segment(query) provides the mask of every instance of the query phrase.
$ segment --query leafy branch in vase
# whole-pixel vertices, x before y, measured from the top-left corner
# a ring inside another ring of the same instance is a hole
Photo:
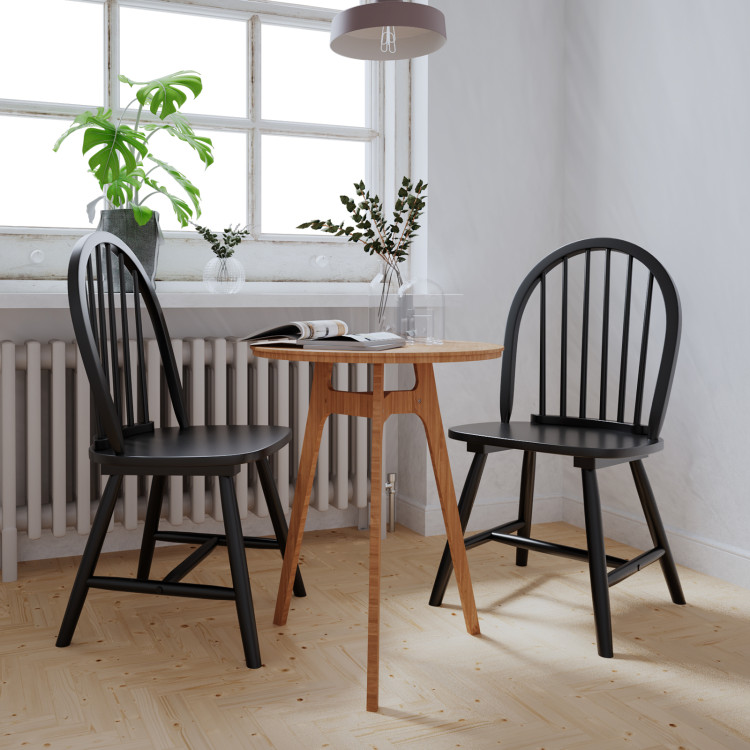
[[[347,236],[350,242],[358,242],[364,245],[364,251],[372,255],[377,255],[385,264],[383,284],[386,290],[390,284],[391,279],[394,274],[399,286],[403,283],[398,264],[406,260],[411,243],[420,227],[418,220],[426,205],[426,184],[421,179],[415,185],[405,176],[398,191],[393,212],[393,220],[389,223],[385,218],[382,202],[378,196],[370,194],[363,181],[354,184],[357,200],[341,194],[340,200],[352,217],[353,225],[346,226],[346,221],[337,224],[331,220],[317,219],[300,224],[297,228],[302,229],[310,228],[338,236]]]
[[[193,223],[195,230],[211,245],[211,249],[218,258],[230,258],[234,253],[234,248],[241,243],[244,237],[250,234],[249,227],[240,228],[238,223],[235,227],[230,226],[223,230],[221,241],[217,234],[213,232],[207,227],[197,225]]]

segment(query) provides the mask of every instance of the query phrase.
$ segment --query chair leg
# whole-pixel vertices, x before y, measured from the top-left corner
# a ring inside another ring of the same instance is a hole
[[[630,466],[644,513],[654,546],[664,550],[664,554],[659,560],[673,603],[682,605],[686,603],[673,557],[649,481],[642,460],[630,462]]]
[[[462,532],[465,532],[475,500],[478,488],[487,459],[487,453],[475,453],[466,479],[458,505],[459,516]],[[429,604],[433,606],[441,606],[453,568],[449,547],[446,543],[430,597]]]
[[[243,647],[247,666],[254,669],[262,666],[253,606],[243,537],[232,477],[219,476],[220,492],[231,575],[235,594],[235,601]]]
[[[165,481],[166,477],[158,475],[153,477],[148,500],[137,574],[138,580],[148,580],[152,563],[155,546],[154,536],[157,532],[162,508]]]
[[[524,524],[517,532],[517,536],[530,537],[534,488],[536,453],[525,450],[523,459],[519,505],[519,518]],[[516,548],[516,566],[527,566],[529,550]]]
[[[283,560],[288,534],[288,526],[281,505],[276,485],[273,478],[268,459],[257,460],[256,466],[268,509],[270,517]],[[294,595],[298,597],[305,597],[306,593],[298,565],[296,570],[293,588]]]
[[[598,484],[594,469],[582,469],[583,493],[586,531],[591,585],[598,651],[600,656],[609,658],[613,656],[613,650],[609,592],[603,530]]]
[[[65,647],[70,644],[82,610],[89,588],[88,582],[93,574],[104,543],[106,534],[114,509],[122,479],[121,475],[111,475],[102,494],[92,527],[88,537],[82,557],[71,592],[56,642],[56,647]]]

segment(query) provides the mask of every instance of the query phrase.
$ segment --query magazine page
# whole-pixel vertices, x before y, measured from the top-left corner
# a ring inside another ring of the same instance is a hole
[[[338,320],[318,320],[314,321],[297,322],[296,325],[300,326],[302,331],[301,340],[326,338],[344,335],[348,333],[348,326],[344,321]]]
[[[297,321],[282,325],[260,330],[240,339],[249,342],[253,345],[281,343],[294,343],[301,340],[309,340],[346,334],[348,330],[347,324],[340,320],[316,320],[314,321]]]

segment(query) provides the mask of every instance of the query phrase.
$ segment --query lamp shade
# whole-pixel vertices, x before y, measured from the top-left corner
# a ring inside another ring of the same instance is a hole
[[[445,18],[442,12],[435,8],[415,2],[409,3],[398,0],[377,0],[371,3],[357,6],[341,12],[334,17],[331,28],[330,47],[334,52],[347,57],[366,60],[385,60],[406,59],[426,55],[442,47],[446,40]]]

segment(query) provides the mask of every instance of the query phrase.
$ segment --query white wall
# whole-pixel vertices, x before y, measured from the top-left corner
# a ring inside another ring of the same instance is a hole
[[[445,13],[449,43],[429,58],[429,266],[427,274],[448,292],[463,294],[462,303],[446,309],[446,338],[501,342],[511,296],[532,263],[557,244],[562,228],[562,134],[563,104],[564,4],[547,0],[442,0],[432,3]],[[436,366],[444,425],[498,419],[500,361]],[[517,504],[519,456],[499,453],[489,461],[471,527],[498,519],[498,510],[483,504],[501,497]],[[398,468],[404,481],[399,488],[399,500],[414,504],[427,503],[427,514],[409,524],[423,533],[442,533],[442,519],[434,492],[430,492],[431,469],[425,472],[418,456],[411,456]],[[560,517],[561,471],[557,460],[543,456],[539,461],[538,494],[555,498],[554,517]],[[449,440],[451,461],[458,492],[471,460],[463,445]],[[416,489],[406,482],[417,466],[422,486],[428,481],[426,498],[415,497]],[[399,449],[405,451],[409,441],[399,438]],[[537,517],[545,517],[542,501]]]
[[[750,522],[748,445],[750,357],[746,343],[750,304],[745,288],[750,275],[750,249],[744,225],[750,204],[750,98],[748,94],[750,4],[745,0],[467,0],[439,0],[433,3],[446,13],[450,42],[429,62],[429,199],[430,275],[466,297],[463,309],[449,311],[448,336],[500,341],[511,296],[526,271],[546,253],[567,242],[589,236],[618,236],[645,246],[665,263],[680,291],[684,313],[682,347],[664,432],[666,450],[646,463],[679,562],[750,587],[750,556],[746,539]],[[438,371],[445,425],[497,418],[498,364],[446,366]],[[600,472],[606,531],[615,538],[644,545],[645,529],[627,466]],[[538,495],[572,498],[556,507],[548,500],[546,513],[582,524],[578,474],[570,467],[543,459]],[[516,495],[520,457],[491,456],[492,469],[481,490],[483,503],[503,504]],[[463,481],[469,457],[454,445],[451,458],[457,485]]]
[[[750,587],[750,554],[746,537],[750,522],[750,474],[748,426],[750,422],[750,353],[748,349],[750,246],[747,229],[750,200],[750,98],[748,94],[750,3],[743,0],[568,0],[566,23],[565,221],[563,241],[598,235],[621,236],[646,247],[664,263],[676,282],[683,308],[683,334],[675,381],[664,430],[665,452],[645,462],[679,561]],[[626,541],[637,541],[636,526],[628,521],[636,509],[635,496],[616,492],[631,476],[626,466],[600,473],[604,506],[611,510],[608,529]],[[578,477],[566,475],[565,495],[577,496]]]

